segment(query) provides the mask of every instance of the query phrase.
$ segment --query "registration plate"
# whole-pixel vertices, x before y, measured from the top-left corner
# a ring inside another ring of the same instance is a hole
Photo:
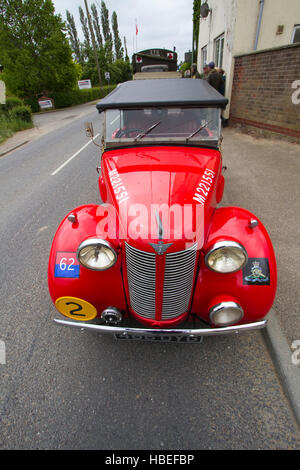
[[[201,343],[203,340],[203,336],[183,335],[178,335],[174,334],[170,335],[166,334],[149,334],[145,335],[136,333],[117,333],[114,335],[117,340],[133,340],[137,341],[158,342],[162,342],[185,343]]]

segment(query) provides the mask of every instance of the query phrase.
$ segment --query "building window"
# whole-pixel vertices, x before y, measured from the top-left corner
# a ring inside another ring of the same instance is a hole
[[[300,42],[300,25],[295,25],[294,28],[293,32],[292,39],[291,43],[295,43]]]
[[[202,68],[207,62],[207,46],[204,46],[201,50],[201,60]]]
[[[214,44],[214,60],[216,67],[221,68],[223,63],[223,59],[224,41],[224,34],[221,35],[215,39]]]

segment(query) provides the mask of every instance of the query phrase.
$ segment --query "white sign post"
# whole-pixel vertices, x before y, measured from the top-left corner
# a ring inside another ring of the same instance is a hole
[[[5,104],[6,102],[6,91],[5,84],[1,79],[0,82],[0,104]]]

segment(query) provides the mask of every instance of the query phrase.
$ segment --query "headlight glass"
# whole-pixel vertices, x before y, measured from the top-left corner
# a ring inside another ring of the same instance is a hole
[[[115,251],[112,247],[107,241],[99,239],[88,239],[81,243],[78,249],[77,253],[77,257],[80,264],[89,269],[102,271],[110,268],[116,263],[117,259],[117,255]]]
[[[223,242],[218,242],[210,249],[205,258],[205,260],[207,267],[214,271],[221,273],[232,273],[237,271],[241,269],[247,262],[248,257],[245,248],[240,244],[236,242],[230,241],[225,241]]]

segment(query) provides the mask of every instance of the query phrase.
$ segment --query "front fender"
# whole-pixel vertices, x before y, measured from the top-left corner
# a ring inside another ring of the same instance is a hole
[[[97,311],[97,317],[99,317],[104,309],[111,306],[112,298],[115,307],[122,311],[127,311],[121,271],[121,256],[119,252],[118,240],[108,240],[113,246],[118,255],[118,259],[115,265],[110,269],[103,271],[96,271],[90,270],[80,265],[77,260],[76,255],[77,249],[81,242],[88,238],[96,237],[106,239],[105,234],[101,232],[101,218],[97,213],[99,205],[85,205],[75,209],[65,217],[58,228],[53,240],[49,258],[48,273],[48,283],[50,295],[55,305],[57,299],[69,297],[75,299],[72,304],[76,304],[76,299],[85,301],[92,305]],[[69,214],[74,214],[77,220],[73,223],[68,220]],[[74,305],[74,319],[81,320],[86,320],[85,316],[76,316]],[[69,311],[73,312],[70,305]],[[69,313],[67,316],[72,317]]]
[[[209,311],[211,307],[222,300],[236,300],[242,307],[244,311],[244,316],[241,323],[253,322],[263,319],[269,311],[274,301],[277,285],[277,273],[275,255],[270,238],[263,224],[250,212],[241,208],[234,207],[218,208],[212,220],[209,236],[201,254],[199,274],[195,287],[192,311],[209,322]],[[248,260],[247,265],[236,273],[224,274],[213,272],[205,265],[205,254],[214,243],[223,240],[231,240],[241,243],[245,248],[248,254]],[[260,279],[253,274],[255,267],[263,273]],[[248,225],[252,219],[258,220],[258,225],[252,228]]]

